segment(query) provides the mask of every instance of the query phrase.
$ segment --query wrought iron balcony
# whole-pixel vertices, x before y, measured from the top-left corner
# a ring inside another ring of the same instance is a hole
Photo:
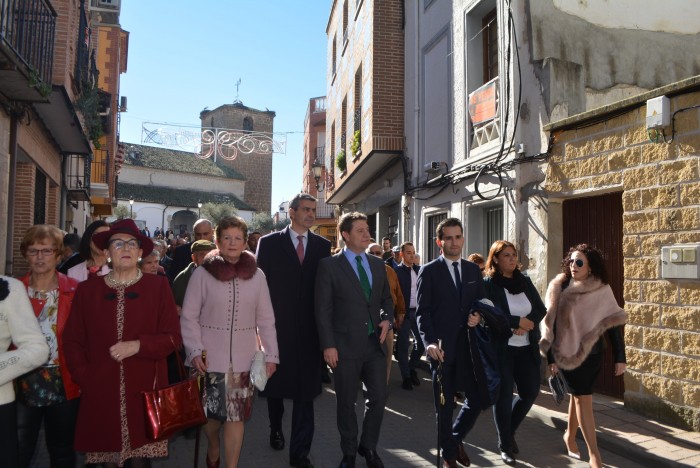
[[[108,150],[96,150],[94,152],[94,158],[92,162],[92,171],[90,180],[94,184],[109,184],[109,173],[110,155]]]
[[[69,199],[73,201],[89,201],[90,197],[90,193],[91,161],[89,156],[83,155],[77,155],[71,154],[66,157],[65,164],[65,186],[67,193]]]
[[[0,0],[0,91],[10,99],[14,100],[39,102],[44,101],[51,91],[51,85],[54,54],[54,42],[57,14],[48,0]]]
[[[314,161],[323,162],[325,161],[325,146],[319,146],[315,149],[314,154]]]
[[[328,204],[323,200],[319,199],[316,206],[316,218],[335,218],[335,206]]]

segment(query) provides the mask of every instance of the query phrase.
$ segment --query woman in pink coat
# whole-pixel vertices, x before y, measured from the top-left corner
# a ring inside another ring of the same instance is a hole
[[[246,251],[247,226],[244,220],[235,216],[222,219],[216,229],[216,241],[218,249],[210,252],[200,267],[194,271],[188,285],[181,314],[181,325],[188,363],[202,374],[206,373],[205,411],[209,420],[204,431],[208,439],[207,467],[218,467],[220,462],[219,432],[223,424],[226,468],[237,467],[244,435],[244,422],[250,418],[254,393],[249,374],[252,360],[261,343],[265,356],[268,377],[274,373],[279,359],[274,316],[266,280],[262,271],[258,269],[254,255]],[[206,350],[206,363],[201,357]]]

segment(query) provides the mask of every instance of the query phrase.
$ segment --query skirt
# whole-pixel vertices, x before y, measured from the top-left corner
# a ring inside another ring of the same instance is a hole
[[[251,418],[254,393],[254,388],[250,380],[249,372],[235,373],[230,370],[226,373],[212,372],[207,372],[203,402],[206,418],[222,422],[230,422],[247,421]]]
[[[592,395],[595,382],[602,367],[603,352],[591,352],[579,367],[571,370],[561,370],[568,384],[571,395]]]

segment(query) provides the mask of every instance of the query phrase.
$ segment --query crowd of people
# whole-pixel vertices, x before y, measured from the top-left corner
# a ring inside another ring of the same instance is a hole
[[[482,411],[491,409],[498,437],[495,445],[505,465],[515,465],[519,450],[515,434],[536,400],[542,381],[542,357],[546,358],[550,374],[564,376],[571,393],[563,448],[570,458],[582,459],[575,440],[580,427],[587,447],[590,467],[603,466],[596,440],[592,403],[593,386],[602,366],[603,335],[607,334],[612,344],[616,377],[625,373],[625,347],[620,329],[627,317],[612,293],[602,253],[585,243],[572,247],[562,262],[562,272],[550,282],[544,302],[530,279],[522,272],[516,245],[503,239],[494,242],[485,258],[477,252],[463,259],[464,235],[461,220],[451,217],[439,223],[434,236],[441,255],[421,267],[412,241],[393,247],[388,236],[375,243],[365,214],[354,212],[342,215],[337,226],[344,245],[332,252],[331,242],[310,231],[316,220],[316,198],[302,192],[289,203],[290,226],[266,235],[249,231],[245,220],[233,215],[214,223],[202,218],[193,225],[193,239],[156,228],[152,236],[132,220],[94,221],[81,238],[47,225],[31,226],[24,235],[20,250],[30,269],[20,280],[0,276],[0,345],[5,351],[0,353],[0,449],[9,466],[29,467],[43,423],[51,467],[73,467],[80,451],[89,465],[148,467],[152,458],[167,456],[167,441],[148,437],[141,393],[152,389],[154,380],[173,383],[181,379],[175,367],[180,353],[193,374],[203,376],[202,403],[208,421],[202,429],[207,441],[206,467],[237,467],[256,392],[250,370],[254,355],[261,352],[268,381],[259,395],[266,398],[270,448],[283,451],[288,443],[282,423],[286,398],[293,404],[288,446],[290,467],[313,467],[310,457],[314,435],[314,401],[330,368],[333,378],[342,468],[354,467],[359,454],[370,468],[384,467],[378,448],[393,356],[398,362],[402,390],[409,391],[421,383],[418,373],[423,357],[429,362],[437,426],[439,463],[445,468],[471,465],[463,442]],[[359,423],[355,411],[360,383],[366,408]]]

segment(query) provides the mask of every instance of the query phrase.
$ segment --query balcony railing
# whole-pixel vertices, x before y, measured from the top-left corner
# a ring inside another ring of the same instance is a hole
[[[0,39],[6,47],[12,49],[19,59],[37,75],[32,80],[40,80],[47,84],[51,83],[53,63],[53,53],[56,22],[56,13],[47,0],[0,0]]]
[[[469,101],[468,112],[470,119],[471,149],[475,149],[488,143],[500,139],[500,104],[499,81],[498,77],[496,77],[473,92],[469,96]]]
[[[318,161],[321,162],[325,161],[325,146],[320,146],[315,149],[314,154],[314,161]]]
[[[110,155],[108,150],[94,150],[94,157],[92,163],[92,171],[90,180],[94,184],[109,184],[109,171]]]
[[[314,107],[313,112],[316,113],[325,112],[327,108],[327,102],[326,97],[325,97],[314,98],[313,103]]]
[[[89,195],[91,171],[91,165],[90,158],[83,155],[71,155],[67,156],[65,163],[65,187],[70,199],[76,201],[85,201],[89,200]]]
[[[324,201],[318,200],[316,207],[316,218],[335,218],[335,206],[328,204]]]
[[[354,112],[354,116],[353,131],[357,131],[361,129],[362,110],[361,108],[357,108]]]

